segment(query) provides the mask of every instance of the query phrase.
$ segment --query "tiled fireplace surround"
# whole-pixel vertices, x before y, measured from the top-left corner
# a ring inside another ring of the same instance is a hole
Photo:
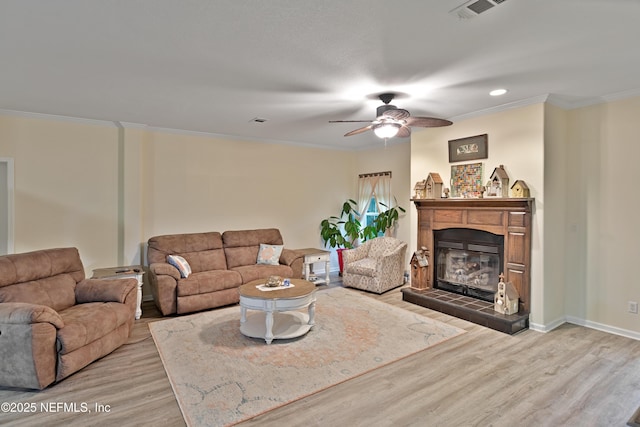
[[[418,248],[425,248],[428,262],[426,274],[426,283],[412,283],[411,287],[403,289],[403,300],[452,315],[506,333],[513,334],[528,328],[530,307],[531,231],[531,220],[534,199],[496,198],[483,199],[413,199],[418,213]],[[519,313],[511,315],[504,315],[493,310],[493,303],[439,289],[434,289],[434,231],[453,228],[464,228],[484,231],[498,235],[504,236],[504,251],[503,255],[505,282],[512,282],[519,294]]]

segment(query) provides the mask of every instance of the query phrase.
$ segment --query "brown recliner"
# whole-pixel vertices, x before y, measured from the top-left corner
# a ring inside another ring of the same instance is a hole
[[[137,279],[86,279],[82,263],[76,248],[57,248],[4,256],[0,256],[0,361],[0,386],[39,389],[43,389],[55,381],[59,381],[118,348],[127,341],[133,326],[137,301]]]

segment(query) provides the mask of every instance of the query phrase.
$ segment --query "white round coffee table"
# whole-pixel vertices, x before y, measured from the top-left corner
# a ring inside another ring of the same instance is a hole
[[[315,295],[316,286],[311,282],[301,279],[290,279],[292,287],[278,288],[274,290],[260,290],[257,286],[265,284],[266,279],[258,279],[239,287],[241,314],[240,330],[243,335],[255,338],[263,338],[268,345],[275,339],[288,339],[298,337],[307,333],[314,326],[315,304],[316,300]],[[260,312],[247,317],[247,309],[255,310]],[[308,307],[307,313],[296,311]]]

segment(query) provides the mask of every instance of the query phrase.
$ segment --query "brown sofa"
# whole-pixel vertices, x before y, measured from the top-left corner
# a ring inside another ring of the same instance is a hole
[[[150,285],[154,300],[163,315],[188,313],[233,304],[239,301],[238,287],[244,283],[273,275],[292,278],[302,278],[304,252],[283,248],[278,265],[256,264],[257,260],[260,244],[284,245],[280,230],[266,229],[200,233],[166,235],[153,237],[148,240],[147,258],[149,267]],[[166,260],[169,255],[179,255],[187,261],[192,272],[187,278],[181,277],[180,271]]]
[[[137,301],[137,279],[86,279],[82,263],[76,248],[57,248],[4,256],[0,256],[0,361],[0,386],[39,389],[43,389],[55,381],[59,381],[118,348],[127,341],[133,326]]]

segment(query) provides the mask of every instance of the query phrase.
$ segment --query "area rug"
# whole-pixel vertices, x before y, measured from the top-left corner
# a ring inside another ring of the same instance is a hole
[[[640,407],[639,407],[632,416],[627,423],[628,426],[635,427],[640,427]]]
[[[187,426],[220,426],[238,423],[421,351],[465,332],[461,329],[376,300],[352,290],[341,288],[332,288],[316,292],[315,326],[304,336],[288,340],[275,340],[268,346],[264,340],[245,337],[239,331],[240,308],[237,306],[150,323],[150,329]]]

